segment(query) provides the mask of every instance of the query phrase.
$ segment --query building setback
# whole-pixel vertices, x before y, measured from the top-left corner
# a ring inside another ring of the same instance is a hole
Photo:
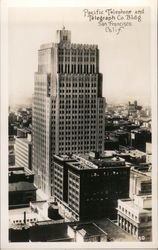
[[[121,198],[125,198],[129,197],[129,181],[130,167],[125,165],[125,161],[119,157],[107,156],[106,155],[102,156],[90,153],[91,154],[79,155],[74,155],[71,157],[65,156],[67,155],[54,156],[54,196],[57,202],[66,208],[67,212],[75,219],[82,220],[107,216],[115,219],[116,215],[117,199]]]
[[[104,148],[104,120],[105,100],[102,96],[102,76],[99,72],[99,51],[97,45],[79,44],[75,44],[71,43],[71,31],[63,29],[57,31],[57,42],[43,45],[42,44],[38,53],[38,71],[35,75],[35,82],[33,106],[33,169],[35,173],[35,184],[45,193],[49,195],[53,195],[53,155],[63,154],[82,153],[93,151],[103,152]]]

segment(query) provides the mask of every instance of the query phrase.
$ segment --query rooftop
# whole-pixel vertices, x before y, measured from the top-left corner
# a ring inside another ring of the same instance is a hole
[[[26,133],[32,132],[32,129],[30,128],[24,127],[26,128],[18,128],[18,130],[23,132]]]
[[[12,166],[14,167],[9,167],[9,168],[8,172],[9,176],[14,175],[23,175],[28,176],[33,175],[33,173],[30,169],[23,167],[18,167]]]
[[[18,215],[23,215],[25,210],[26,214],[30,214],[34,212],[32,212],[30,207],[23,207],[23,208],[9,209],[9,215],[10,217]]]
[[[29,234],[28,232],[26,241],[31,240],[29,241],[35,242],[64,241],[62,242],[69,241],[73,241],[73,239],[68,236],[67,232],[68,226],[71,226],[79,228],[81,234],[84,236],[85,232],[84,230],[86,230],[87,236],[94,235],[109,234],[107,235],[110,241],[120,242],[121,240],[122,242],[139,241],[124,231],[107,218],[103,218],[103,219],[82,223],[78,222],[56,223],[55,224],[50,221],[38,222],[33,226],[29,228]],[[22,241],[22,236],[20,231],[17,235],[18,238],[17,241]],[[12,230],[10,233],[10,238],[14,239],[14,233]],[[27,235],[25,231],[23,231],[22,234],[23,234]]]
[[[104,231],[108,234],[108,237],[110,241],[119,242],[131,242],[138,241],[138,240],[134,238],[134,237],[123,230],[115,224],[109,219],[108,218],[104,218],[102,219],[94,221],[96,222],[94,223],[98,226]]]
[[[36,223],[38,224],[30,228],[30,239],[32,242],[55,241],[66,241],[71,239],[67,234],[67,224],[65,223],[60,223],[52,224],[46,223],[45,225],[41,225],[41,223]]]
[[[95,169],[101,168],[118,167],[125,166],[125,161],[124,159],[119,157],[120,156],[114,156],[110,151],[110,153],[106,151],[103,155],[97,157],[93,157],[89,154],[86,154],[72,155],[81,162],[85,164],[90,166],[92,168],[97,168]]]
[[[34,185],[34,184],[29,182],[23,181],[18,181],[20,182],[10,183],[9,184],[9,192],[20,191],[30,191],[37,190],[37,189]]]
[[[135,166],[137,167],[132,167],[131,170],[133,172],[140,175],[141,176],[147,177],[150,181],[151,180],[152,174],[152,172],[150,171],[143,171],[143,169],[142,169],[138,166],[139,167]]]
[[[125,205],[134,210],[138,212],[139,213],[144,213],[142,214],[146,213],[150,213],[148,212],[151,211],[151,208],[146,209],[148,208],[143,208],[135,204],[134,200],[128,199],[120,199],[118,204],[121,203],[125,203]],[[150,198],[151,200],[151,197]]]
[[[93,152],[88,153],[90,154],[74,154],[70,156],[65,155],[53,156],[57,159],[61,161],[66,161],[68,165],[76,169],[81,170],[105,168],[114,167],[122,167],[126,166],[125,164],[125,160],[122,158],[118,156],[115,156],[112,151],[108,152],[107,150],[103,155],[98,155],[100,154]],[[129,167],[128,165],[127,167]]]
[[[97,236],[106,234],[106,235],[108,234],[101,229],[94,223],[88,223],[80,224],[76,225],[76,223],[72,224],[69,226],[71,227],[75,230],[77,231],[84,237]]]

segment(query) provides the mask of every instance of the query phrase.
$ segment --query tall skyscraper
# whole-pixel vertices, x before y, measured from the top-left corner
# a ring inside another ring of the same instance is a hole
[[[80,153],[86,153],[92,151],[102,152],[104,149],[104,120],[105,100],[102,96],[102,76],[99,72],[99,51],[97,45],[79,44],[71,43],[71,31],[67,30],[63,29],[57,31],[57,39],[56,43],[41,45],[38,55],[38,71],[35,75],[35,82],[33,108],[33,169],[35,173],[35,181],[36,185],[49,195],[53,195],[53,155]]]

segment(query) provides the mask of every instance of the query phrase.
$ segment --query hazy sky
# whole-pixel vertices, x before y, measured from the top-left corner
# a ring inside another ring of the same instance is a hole
[[[134,23],[132,27],[127,27],[118,35],[106,33],[103,27],[99,27],[96,22],[89,22],[83,15],[83,8],[43,8],[9,8],[8,30],[9,60],[9,103],[14,104],[25,103],[26,98],[32,97],[34,85],[34,74],[37,70],[38,63],[37,58],[39,46],[44,43],[55,42],[56,30],[61,29],[64,23],[66,29],[70,29],[72,33],[72,43],[79,43],[98,44],[100,52],[100,72],[103,73],[103,94],[106,98],[108,103],[115,102],[125,102],[137,100],[141,104],[150,104],[151,87],[150,72],[150,29],[149,22],[150,14],[149,9],[145,9],[142,22]]]

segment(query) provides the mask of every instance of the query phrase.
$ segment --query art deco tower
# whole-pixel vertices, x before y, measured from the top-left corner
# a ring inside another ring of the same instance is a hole
[[[99,72],[99,51],[97,45],[79,44],[75,44],[71,43],[71,32],[63,27],[62,30],[57,31],[57,42],[43,45],[42,44],[38,53],[38,71],[35,75],[35,82],[33,108],[33,168],[36,176],[35,181],[36,185],[44,191],[47,195],[53,194],[53,185],[52,181],[53,177],[53,154],[60,154],[85,153],[91,151],[97,151],[102,152],[104,149],[104,120],[105,100],[102,96],[102,76]]]

